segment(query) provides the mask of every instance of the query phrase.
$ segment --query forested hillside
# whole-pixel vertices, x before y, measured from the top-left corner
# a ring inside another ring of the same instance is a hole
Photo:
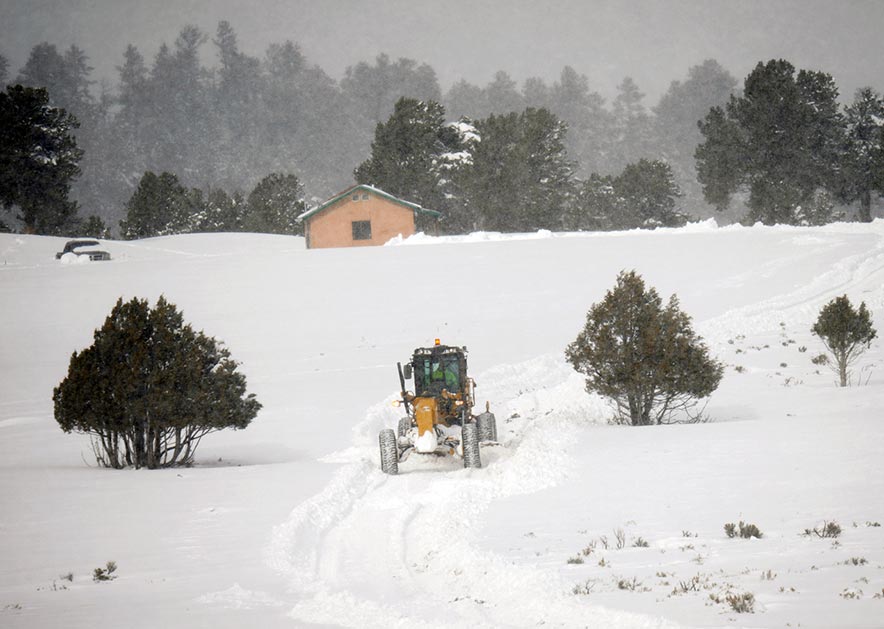
[[[233,25],[221,21],[213,35],[186,24],[174,42],[161,44],[152,60],[130,45],[120,55],[115,84],[93,81],[88,51],[74,45],[65,51],[48,42],[35,44],[26,65],[16,71],[0,56],[0,82],[47,89],[49,105],[72,115],[79,124],[68,129],[82,154],[70,191],[80,222],[94,215],[88,226],[40,230],[34,222],[16,222],[21,194],[3,193],[6,228],[47,233],[94,232],[132,237],[186,231],[229,231],[245,229],[298,233],[291,216],[272,228],[261,227],[260,209],[247,201],[262,180],[290,178],[282,195],[308,207],[359,179],[446,213],[445,233],[470,230],[599,229],[682,224],[685,218],[756,219],[766,222],[821,223],[856,210],[867,220],[883,183],[873,175],[881,159],[882,98],[871,87],[848,108],[829,75],[781,66],[775,78],[761,61],[753,74],[762,96],[745,105],[740,82],[713,59],[683,70],[656,104],[647,103],[639,85],[625,76],[609,102],[585,76],[566,65],[553,83],[532,77],[519,86],[503,69],[484,87],[461,80],[443,90],[432,67],[416,60],[383,56],[351,66],[337,82],[290,41],[271,44],[260,59],[241,52]],[[419,161],[394,137],[396,167],[381,169],[384,126],[400,125],[403,136],[414,135],[409,119],[394,121],[402,97],[432,108],[433,131]],[[128,231],[121,219],[132,223],[134,196],[150,177],[164,175],[167,214],[152,232]],[[750,173],[737,172],[732,164],[759,161],[750,155],[757,149],[794,169],[794,155],[805,155],[805,181],[773,200],[753,205],[773,178],[780,182],[784,169],[776,165]],[[795,92],[785,129],[771,129],[778,84]],[[790,149],[757,148],[759,139],[786,135]],[[828,117],[810,120],[805,108],[830,109]],[[811,146],[818,137],[826,137],[828,156]],[[698,182],[696,151],[706,144]],[[424,177],[417,189],[403,180]],[[814,169],[836,175],[816,178]]]

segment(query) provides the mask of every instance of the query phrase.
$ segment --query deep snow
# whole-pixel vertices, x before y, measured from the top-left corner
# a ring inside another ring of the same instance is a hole
[[[66,266],[53,258],[63,239],[0,234],[0,627],[86,627],[101,623],[132,627],[449,626],[612,626],[882,627],[884,606],[884,489],[881,342],[861,360],[863,385],[840,390],[811,360],[823,347],[808,331],[821,305],[841,293],[866,302],[884,333],[884,220],[868,225],[838,224],[820,228],[716,227],[712,220],[677,230],[604,234],[479,234],[455,238],[416,237],[379,248],[306,251],[300,238],[238,234],[194,235],[102,244],[114,260]],[[88,438],[61,433],[52,416],[51,390],[64,377],[71,352],[85,347],[119,296],[156,299],[161,293],[181,308],[187,321],[226,342],[264,408],[249,429],[206,437],[192,469],[114,472],[93,467]],[[568,367],[562,352],[581,327],[588,307],[610,289],[619,270],[634,268],[666,298],[675,292],[716,356],[728,365],[724,381],[705,409],[711,423],[637,429],[610,425],[605,401],[584,393],[582,378]],[[501,445],[484,448],[482,470],[463,470],[458,460],[412,456],[392,478],[378,472],[376,432],[397,424],[395,363],[434,338],[468,346],[480,404],[489,401],[498,418]],[[727,539],[722,525],[742,520],[759,526],[763,539]],[[746,591],[755,595],[755,614],[735,614],[723,599]],[[836,541],[801,534],[832,519],[844,530]],[[93,584],[91,572],[111,559],[118,564],[117,580]]]

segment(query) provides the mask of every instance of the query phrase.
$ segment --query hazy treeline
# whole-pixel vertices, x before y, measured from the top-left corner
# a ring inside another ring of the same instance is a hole
[[[619,173],[628,164],[643,158],[666,160],[671,166],[686,203],[696,215],[708,212],[696,181],[694,151],[701,138],[696,124],[713,106],[725,103],[738,81],[712,59],[689,69],[684,80],[674,81],[656,105],[649,108],[638,86],[627,76],[610,103],[593,90],[586,77],[566,66],[552,85],[535,77],[520,86],[501,70],[485,87],[458,81],[443,94],[433,67],[407,59],[392,60],[385,55],[349,67],[338,82],[304,57],[296,42],[272,43],[260,59],[241,52],[233,26],[221,21],[213,37],[188,24],[171,45],[162,44],[151,61],[132,45],[122,52],[115,86],[96,87],[87,52],[74,45],[62,52],[49,42],[35,45],[25,66],[15,75],[0,56],[0,81],[47,88],[53,105],[64,108],[81,122],[75,138],[84,152],[81,175],[72,189],[82,216],[97,214],[114,227],[124,217],[126,204],[146,171],[175,173],[183,184],[208,190],[249,191],[268,173],[293,173],[303,184],[308,201],[323,199],[353,182],[353,170],[369,156],[376,125],[391,116],[395,102],[402,96],[442,103],[449,119],[521,111],[528,107],[546,107],[568,125],[564,144],[579,176]],[[210,68],[200,62],[202,48],[213,47],[216,63]]]

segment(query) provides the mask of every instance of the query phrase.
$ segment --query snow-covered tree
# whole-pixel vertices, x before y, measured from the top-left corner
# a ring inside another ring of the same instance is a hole
[[[240,193],[236,193],[232,196],[221,189],[215,188],[209,190],[204,196],[204,200],[201,208],[190,216],[188,226],[186,231],[203,233],[216,232],[235,232],[244,230],[247,208],[245,201]]]
[[[692,329],[690,317],[680,310],[678,300],[674,294],[664,308],[655,288],[646,288],[643,278],[634,271],[623,272],[618,277],[615,287],[607,292],[603,300],[590,308],[584,328],[566,350],[566,357],[575,369],[586,376],[586,390],[612,399],[617,413],[617,422],[636,426],[671,423],[681,412],[688,422],[700,417],[693,410],[700,399],[708,397],[717,387],[723,375],[723,366],[709,356],[707,348]]]
[[[403,97],[395,105],[394,112],[386,122],[377,124],[370,158],[362,163],[353,174],[358,183],[373,185],[399,197],[432,209],[443,210],[445,198],[441,184],[447,166],[454,166],[453,159],[461,150],[460,137],[456,128],[446,124],[444,108],[433,100],[425,102]]]
[[[0,93],[0,201],[5,209],[16,208],[27,232],[42,234],[64,234],[71,228],[76,219],[77,204],[69,199],[71,181],[80,174],[79,164],[83,151],[78,147],[73,134],[79,123],[75,117],[61,109],[50,106],[50,99],[46,89],[14,85]]]

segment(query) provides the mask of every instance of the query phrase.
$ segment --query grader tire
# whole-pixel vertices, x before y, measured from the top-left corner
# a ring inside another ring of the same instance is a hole
[[[471,422],[466,422],[462,428],[462,445],[464,464],[464,468],[481,468],[482,466],[480,457],[478,428],[476,424]]]
[[[478,432],[479,441],[482,442],[493,441],[497,441],[497,437],[496,418],[491,412],[485,412],[477,416],[476,421]]]
[[[398,474],[398,440],[395,432],[391,429],[384,429],[379,434],[379,441],[381,464],[381,468],[384,473],[392,475]]]
[[[399,420],[398,427],[398,437],[404,437],[408,431],[412,426],[412,421],[410,417],[404,417]]]

